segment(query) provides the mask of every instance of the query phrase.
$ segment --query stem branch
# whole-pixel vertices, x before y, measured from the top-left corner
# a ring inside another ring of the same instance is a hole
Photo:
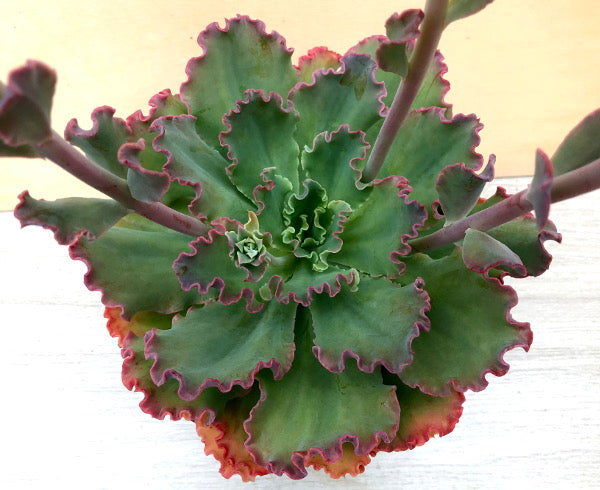
[[[421,33],[417,40],[414,52],[411,58],[407,75],[403,80],[396,93],[387,115],[375,142],[363,173],[363,182],[369,182],[375,179],[381,169],[397,133],[409,112],[421,86],[427,70],[436,51],[445,23],[448,0],[427,0],[425,7],[425,14]]]
[[[522,190],[503,201],[462,219],[429,235],[410,241],[413,252],[422,252],[438,248],[460,240],[464,237],[466,230],[472,228],[481,231],[486,231],[516,218],[531,211],[534,207],[527,199],[527,190]],[[586,165],[566,173],[555,178],[551,186],[551,202],[554,203],[574,197],[600,188],[600,158]]]
[[[43,157],[47,158],[82,181],[117,201],[129,209],[157,223],[176,231],[195,237],[206,233],[208,227],[197,219],[174,210],[159,202],[149,203],[137,200],[132,197],[125,179],[120,178],[101,167],[93,163],[56,133],[54,130],[51,138],[35,145],[36,151]]]

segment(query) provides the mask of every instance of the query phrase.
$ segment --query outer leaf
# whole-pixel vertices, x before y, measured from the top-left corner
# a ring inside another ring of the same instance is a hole
[[[514,276],[519,277],[526,277],[527,271],[518,255],[513,252],[509,247],[485,233],[474,229],[468,228],[463,241],[462,255],[463,261],[468,268],[473,271],[482,274],[489,279],[491,270],[497,269],[502,271],[501,276],[509,273]]]
[[[123,383],[127,389],[144,393],[144,397],[140,403],[142,411],[158,419],[163,419],[168,415],[173,420],[183,419],[196,421],[203,420],[214,420],[215,416],[219,416],[223,413],[226,403],[234,394],[239,396],[242,390],[238,388],[227,394],[222,393],[216,388],[208,388],[192,401],[182,400],[177,393],[178,385],[177,380],[171,378],[159,387],[151,380],[150,371],[153,363],[152,359],[146,360],[144,356],[144,340],[129,333],[125,340],[122,355],[124,359],[122,374]]]
[[[400,14],[396,13],[392,14],[386,21],[385,25],[387,37],[392,41],[398,42],[402,42],[414,40],[418,34],[418,29],[424,16],[423,10],[418,9],[411,9],[405,11]]]
[[[313,73],[319,70],[325,71],[329,69],[338,70],[341,66],[340,60],[341,56],[325,47],[316,47],[309,50],[307,54],[300,57],[299,59],[297,68],[300,81],[307,83],[311,82],[313,77]]]
[[[280,379],[291,367],[294,350],[293,335],[296,310],[296,304],[286,305],[272,300],[260,313],[248,313],[244,305],[238,302],[227,306],[216,302],[188,311],[185,317],[179,316],[174,319],[173,326],[170,330],[153,330],[146,334],[145,356],[155,360],[149,374],[159,387],[172,378],[177,379],[180,385],[178,393],[183,400],[194,400],[205,388],[213,386],[224,392],[230,391],[235,384],[247,389],[253,384],[255,375],[260,369],[271,368],[275,379]]]
[[[474,14],[483,9],[494,0],[449,0],[446,18],[446,24]]]
[[[424,313],[430,309],[428,294],[423,289],[422,281],[418,280],[411,286],[402,287],[383,278],[376,278],[363,277],[356,292],[351,292],[348,287],[343,287],[339,294],[332,297],[325,295],[315,295],[310,306],[314,324],[315,342],[314,352],[323,366],[334,372],[340,372],[344,370],[346,358],[356,358],[359,370],[372,373],[377,365],[382,365],[392,372],[398,372],[412,360],[411,342],[422,330],[429,328],[429,321]]]
[[[196,132],[194,117],[183,115],[181,116],[160,118],[153,123],[152,129],[160,132],[159,136],[154,140],[154,148],[166,154],[168,159],[165,169],[170,176],[183,184],[189,185],[195,189],[197,197],[192,204],[191,209],[194,214],[213,219],[224,216],[235,219],[242,220],[246,218],[248,209],[255,207],[248,201],[233,187],[226,174],[227,161],[215,150],[207,145]]]
[[[567,135],[556,151],[551,160],[554,170],[554,175],[558,176],[587,164],[600,157],[600,108],[587,116]]]
[[[461,162],[468,168],[476,170],[482,166],[482,156],[473,150],[479,143],[478,133],[482,126],[474,115],[459,115],[448,121],[443,116],[443,110],[438,107],[410,113],[405,122],[398,132],[379,175],[400,175],[406,177],[413,189],[410,197],[427,206],[436,199],[435,183],[441,170],[449,165]]]
[[[256,186],[262,183],[261,174],[265,168],[276,167],[278,174],[288,179],[294,190],[298,191],[298,161],[299,149],[293,135],[296,129],[297,115],[290,109],[283,109],[283,100],[278,94],[272,93],[266,96],[261,91],[247,90],[244,101],[238,101],[234,110],[225,116],[224,121],[229,127],[228,131],[220,134],[221,144],[228,148],[228,158],[235,162],[227,167],[227,172],[235,185],[248,199],[253,199],[253,191]]]
[[[313,140],[318,133],[337,130],[341,125],[348,125],[351,130],[366,130],[382,117],[384,106],[380,99],[385,95],[383,85],[374,80],[375,64],[368,56],[349,54],[342,58],[343,69],[337,73],[332,70],[315,72],[312,84],[300,83],[290,92],[289,96],[300,116],[296,138],[300,148],[313,147]]]
[[[436,260],[420,254],[415,255],[407,268],[407,279],[418,275],[425,280],[432,306],[428,316],[431,322],[430,332],[424,332],[412,342],[414,361],[399,374],[402,381],[412,387],[418,386],[423,392],[437,396],[449,396],[452,391],[481,390],[487,386],[485,375],[489,373],[499,376],[508,372],[508,366],[503,360],[504,352],[519,346],[527,350],[533,338],[528,324],[516,323],[510,316],[510,310],[517,302],[516,294],[511,288],[501,285],[497,279],[486,280],[480,275],[465,268],[458,247],[452,255]]]
[[[0,142],[11,147],[41,143],[52,136],[50,117],[51,108],[56,82],[56,74],[52,69],[40,62],[29,60],[25,65],[12,71],[9,75],[7,87],[0,83]]]
[[[74,242],[80,235],[85,234],[89,240],[94,240],[112,226],[129,211],[117,202],[109,199],[83,198],[68,198],[52,201],[38,200],[31,197],[27,190],[19,195],[19,202],[14,211],[15,217],[21,222],[21,226],[38,225],[51,230],[59,244],[68,245]]]
[[[76,119],[69,121],[65,130],[65,138],[72,144],[78,147],[96,164],[122,178],[127,178],[127,167],[120,163],[118,157],[119,148],[130,139],[131,133],[124,120],[113,117],[116,109],[106,106],[94,109],[91,116],[93,124],[92,130],[84,130],[80,128]]]
[[[146,332],[154,328],[165,329],[171,328],[173,314],[166,315],[148,311],[141,311],[132,316],[128,321],[122,317],[122,307],[105,307],[104,317],[108,320],[107,325],[107,329],[112,337],[117,338],[119,347],[123,347],[125,340],[130,334],[137,337],[143,337]]]
[[[377,50],[376,55],[377,61],[380,68],[385,71],[395,73],[404,77],[407,73],[408,69],[408,56],[409,50],[419,33],[418,29],[424,15],[421,10],[415,9],[406,11],[401,14],[393,14],[386,22],[386,30],[389,40],[383,41]]]
[[[365,157],[368,144],[364,139],[364,133],[360,131],[350,131],[349,126],[345,125],[330,133],[324,132],[315,137],[312,149],[306,149],[302,154],[302,167],[307,177],[315,180],[321,184],[326,191],[329,199],[346,201],[354,209],[358,208],[361,203],[366,199],[369,193],[359,189],[356,185],[360,182],[361,175],[357,167]]]
[[[278,475],[285,473],[295,480],[307,476],[304,464],[306,455],[320,453],[327,461],[334,461],[342,457],[342,446],[344,442],[353,442],[358,455],[368,454],[382,438],[389,440],[395,433],[398,426],[399,409],[393,388],[382,385],[380,375],[364,373],[349,365],[343,373],[333,374],[324,369],[310,352],[311,340],[306,322],[311,320],[303,317],[298,339],[298,346],[292,369],[278,382],[267,376],[260,376],[261,398],[245,425],[246,431],[251,435],[246,445],[259,465]]]
[[[203,300],[196,292],[183,292],[171,265],[175,256],[187,248],[189,236],[169,230],[159,231],[145,231],[114,227],[92,242],[84,236],[70,247],[71,258],[83,260],[89,268],[85,276],[85,284],[89,289],[102,291],[102,301],[107,306],[113,307],[122,306],[124,311],[123,316],[127,319],[139,311],[152,311],[162,313],[172,313],[184,310],[193,304]]]
[[[321,453],[316,453],[306,456],[304,463],[306,467],[313,466],[315,470],[323,470],[333,478],[340,478],[348,475],[353,477],[364,472],[365,466],[369,464],[371,460],[370,456],[366,454],[362,455],[355,454],[354,446],[350,443],[344,443],[342,446],[342,454],[339,458],[329,462]]]
[[[406,240],[417,235],[416,229],[425,221],[426,214],[421,206],[415,201],[408,201],[406,194],[410,189],[403,178],[392,176],[385,179],[374,181],[369,199],[351,215],[345,225],[345,230],[340,236],[344,244],[341,251],[334,256],[330,257],[330,261],[354,268],[371,275],[384,275],[390,277],[395,277],[402,273],[402,265],[398,257],[410,252]]]
[[[198,43],[204,50],[204,55],[189,61],[186,69],[189,79],[181,87],[182,97],[189,107],[191,114],[197,117],[196,125],[202,138],[214,147],[218,147],[218,134],[223,130],[222,117],[231,110],[247,89],[263,90],[266,94],[272,91],[284,95],[293,87],[297,80],[296,72],[291,63],[292,50],[286,48],[285,41],[277,32],[267,34],[263,23],[244,16],[238,16],[227,21],[223,30],[215,22],[198,36]]]

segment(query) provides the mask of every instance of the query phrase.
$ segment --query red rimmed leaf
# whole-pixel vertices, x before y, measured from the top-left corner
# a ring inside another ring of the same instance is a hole
[[[371,457],[367,454],[357,455],[354,448],[353,444],[349,442],[342,444],[342,453],[340,457],[331,461],[326,460],[323,454],[319,453],[310,454],[305,457],[304,464],[307,467],[312,466],[315,470],[319,470],[323,469],[331,478],[337,479],[348,475],[354,477],[364,472],[365,468],[371,461]]]
[[[122,307],[124,311],[123,315],[127,320],[139,311],[151,311],[168,314],[184,310],[194,304],[201,303],[207,299],[192,291],[182,291],[178,278],[172,268],[173,259],[188,247],[189,236],[166,229],[162,231],[145,231],[114,226],[98,238],[92,241],[83,236],[69,247],[71,258],[84,261],[88,268],[84,281],[89,290],[101,290],[103,304],[110,307]]]
[[[341,67],[341,55],[328,49],[328,48],[322,46],[310,49],[307,54],[302,56],[299,58],[297,68],[299,77],[301,82],[309,83],[312,81],[314,73],[319,70],[325,71],[330,69],[337,70]]]
[[[258,389],[253,389],[249,394],[243,397],[235,398],[228,402],[226,408],[215,421],[207,425],[202,421],[196,421],[196,430],[205,445],[205,454],[214,456],[221,464],[220,472],[223,477],[230,478],[234,475],[239,475],[243,482],[254,481],[257,476],[263,476],[270,473],[267,469],[257,464],[252,456],[245,447],[245,442],[248,437],[244,429],[243,423],[249,416],[250,411],[257,402],[259,397]]]
[[[391,176],[384,179],[375,181],[368,187],[370,194],[368,198],[348,219],[344,225],[345,229],[340,236],[343,242],[342,250],[330,258],[330,261],[357,269],[370,275],[396,277],[402,273],[403,266],[398,257],[411,251],[406,240],[417,236],[417,228],[422,225],[426,217],[426,211],[415,201],[409,201],[407,195],[411,188],[406,185],[406,180],[397,176]]]
[[[267,376],[258,377],[262,396],[245,423],[246,432],[251,435],[246,444],[258,464],[278,475],[285,473],[294,480],[306,476],[305,462],[309,463],[313,455],[320,454],[327,461],[337,461],[342,457],[344,443],[352,442],[357,455],[367,455],[378,445],[380,440],[391,440],[395,434],[398,426],[399,410],[394,388],[382,385],[380,373],[367,374],[352,366],[347,366],[344,372],[337,374],[325,370],[311,353],[310,322],[307,312],[301,309],[297,334],[297,349],[292,369],[280,380],[274,380]]]
[[[462,256],[464,264],[471,270],[480,274],[489,279],[491,271],[496,276],[503,277],[504,275],[509,274],[515,277],[526,277],[527,271],[519,256],[506,245],[492,237],[488,234],[474,229],[466,229],[462,247]]]
[[[20,151],[27,153],[34,150],[23,145],[35,145],[51,137],[52,133],[50,117],[52,103],[56,82],[56,73],[46,65],[38,61],[28,60],[25,65],[10,72],[6,87],[0,83],[0,141],[10,147],[21,147]]]
[[[120,147],[131,139],[131,132],[126,123],[123,119],[114,117],[115,109],[107,106],[95,108],[91,115],[93,125],[90,130],[84,130],[80,128],[76,119],[70,120],[65,129],[65,139],[82,150],[93,162],[112,173],[122,178],[127,178],[127,167],[119,163],[118,152]]]
[[[240,386],[246,389],[252,386],[256,373],[265,368],[271,368],[274,379],[280,379],[290,368],[294,354],[294,324],[296,313],[296,304],[287,305],[271,300],[259,313],[249,313],[241,302],[228,305],[214,302],[189,310],[185,316],[177,315],[170,330],[151,330],[145,337],[145,356],[155,361],[150,371],[153,381],[159,386],[174,378],[179,384],[178,394],[182,399],[193,400],[208,387],[215,387],[224,392],[230,391],[233,386]]]
[[[104,317],[107,319],[107,329],[111,337],[117,338],[119,347],[123,347],[124,340],[130,333],[137,337],[143,337],[146,332],[154,328],[165,329],[171,328],[173,314],[166,315],[150,311],[141,311],[132,316],[132,318],[128,320],[122,317],[123,311],[121,307],[105,307]]]
[[[513,289],[502,285],[498,279],[485,279],[480,275],[465,268],[458,246],[454,253],[436,261],[420,253],[407,260],[407,281],[416,276],[424,279],[431,302],[431,309],[427,315],[431,323],[431,329],[415,338],[412,344],[414,360],[398,375],[402,381],[412,387],[419,387],[423,392],[436,396],[449,396],[452,389],[463,392],[469,389],[476,391],[484,389],[488,383],[484,376],[488,373],[500,376],[506,373],[509,367],[503,360],[504,352],[519,346],[527,351],[533,338],[528,324],[518,323],[511,318],[510,311],[518,301]]]
[[[184,400],[177,394],[178,386],[176,379],[170,379],[160,386],[156,385],[151,378],[150,372],[153,361],[144,359],[144,340],[131,333],[125,337],[122,352],[123,359],[122,380],[125,387],[129,390],[143,393],[144,397],[139,405],[143,412],[148,414],[157,419],[163,419],[168,415],[173,421],[182,419],[196,421],[211,421],[222,414],[228,401],[234,396],[238,396],[245,391],[238,387],[225,395],[216,388],[208,388],[192,400]]]
[[[343,372],[347,359],[356,358],[358,368],[362,371],[372,373],[377,365],[382,365],[392,372],[397,372],[412,361],[411,343],[421,330],[429,328],[429,321],[425,315],[430,308],[429,297],[423,289],[423,282],[418,280],[413,284],[402,287],[383,278],[372,278],[363,276],[356,291],[352,292],[345,285],[336,296],[315,295],[310,305],[315,335],[313,351],[323,366],[333,372]]]
[[[187,115],[167,116],[157,119],[151,126],[152,130],[159,132],[153,143],[154,149],[165,154],[167,159],[164,169],[171,178],[184,185],[188,185],[196,191],[196,198],[189,207],[193,214],[210,219],[214,219],[225,216],[234,219],[242,220],[246,218],[248,209],[253,209],[254,205],[244,198],[231,183],[226,172],[226,168],[229,162],[222,157],[214,148],[209,147],[196,131],[195,118]]]
[[[21,222],[21,226],[37,225],[52,231],[57,242],[62,245],[69,245],[78,239],[81,235],[85,235],[90,240],[94,240],[115,224],[124,216],[129,213],[128,209],[115,201],[109,199],[87,198],[67,198],[50,201],[33,199],[27,191],[23,191],[19,196],[19,202],[14,211],[15,217]]]
[[[385,107],[381,100],[385,94],[383,84],[375,81],[374,74],[377,65],[367,55],[349,54],[340,59],[343,66],[340,70],[318,71],[314,73],[312,83],[308,84],[301,82],[290,92],[289,97],[300,116],[295,137],[300,148],[312,147],[315,136],[325,131],[333,131],[344,125],[348,125],[351,130],[366,130],[382,118]]]
[[[230,129],[220,134],[221,144],[228,149],[227,156],[233,163],[227,167],[227,173],[236,188],[250,199],[254,198],[253,191],[256,186],[263,183],[261,175],[266,168],[276,167],[278,174],[289,180],[294,191],[299,189],[298,161],[299,149],[294,137],[298,117],[291,108],[285,109],[283,100],[279,94],[273,93],[266,94],[256,90],[247,90],[244,99],[236,102],[235,108],[224,117],[224,122]]]
[[[404,77],[408,71],[409,50],[417,37],[419,33],[419,26],[425,14],[421,10],[415,9],[406,11],[401,14],[393,14],[386,22],[385,26],[388,39],[381,42],[376,52],[376,57],[379,68],[385,71],[394,73]]]
[[[188,106],[191,114],[197,117],[196,126],[203,139],[218,148],[218,135],[223,129],[222,116],[231,110],[247,89],[261,90],[266,93],[275,92],[284,95],[293,87],[297,80],[296,72],[291,62],[292,51],[286,47],[284,39],[276,32],[267,34],[263,23],[244,16],[238,16],[228,20],[222,30],[217,23],[210,24],[198,37],[198,44],[204,49],[204,54],[189,61],[186,69],[189,79],[181,86],[181,96]]]

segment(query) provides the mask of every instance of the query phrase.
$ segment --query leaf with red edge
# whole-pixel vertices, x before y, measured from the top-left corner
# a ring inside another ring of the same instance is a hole
[[[319,470],[323,469],[331,478],[337,479],[348,475],[354,477],[364,472],[365,468],[371,461],[371,457],[367,454],[357,455],[354,448],[353,444],[349,442],[342,444],[342,453],[340,457],[331,461],[326,460],[322,453],[314,453],[306,456],[304,462],[305,467],[312,466],[315,470]]]
[[[300,149],[311,148],[316,135],[325,131],[333,131],[345,124],[353,131],[360,130],[365,131],[381,118],[385,108],[381,100],[385,94],[383,84],[375,81],[374,76],[376,65],[367,55],[348,54],[341,59],[343,68],[335,72],[331,70],[316,72],[311,84],[298,83],[290,93],[289,97],[300,116],[295,136]]]
[[[387,20],[385,25],[388,38],[381,43],[376,52],[376,58],[380,69],[400,75],[404,77],[408,71],[408,60],[409,50],[412,46],[419,33],[419,26],[424,16],[423,11],[416,9],[404,11],[402,14],[394,14]]]
[[[227,173],[237,189],[250,199],[254,198],[253,191],[256,186],[262,183],[261,174],[265,168],[276,167],[278,174],[289,180],[294,190],[298,191],[298,159],[299,149],[294,137],[298,116],[290,109],[285,109],[283,99],[276,93],[265,94],[261,91],[247,90],[243,100],[237,102],[235,108],[224,117],[224,122],[230,129],[220,134],[220,143],[228,149],[227,156],[233,163],[227,167]]]
[[[407,238],[417,237],[417,228],[425,221],[426,213],[416,201],[409,201],[406,195],[410,190],[404,178],[391,176],[384,179],[372,182],[369,197],[349,218],[341,235],[343,246],[340,252],[330,257],[330,261],[373,275],[383,275],[392,278],[402,273],[402,264],[399,260],[399,256],[409,253],[410,248],[407,244]]]
[[[392,372],[397,372],[412,361],[411,343],[421,330],[429,328],[429,321],[425,315],[430,308],[429,297],[423,289],[422,281],[418,280],[413,284],[402,287],[383,278],[362,277],[355,292],[350,291],[348,287],[344,285],[339,293],[332,297],[325,294],[315,295],[310,305],[315,335],[314,353],[324,367],[333,372],[343,372],[347,359],[355,358],[359,369],[365,372],[373,372],[377,365],[382,365]]]
[[[172,328],[168,330],[152,330],[146,334],[145,356],[155,360],[149,374],[159,387],[171,379],[177,379],[180,385],[178,392],[180,397],[186,400],[193,400],[208,387],[214,386],[227,393],[235,384],[247,389],[253,384],[256,373],[264,368],[271,368],[274,379],[280,379],[290,368],[294,354],[293,334],[296,311],[296,304],[287,305],[271,300],[259,313],[249,313],[241,302],[229,305],[213,302],[197,308],[190,309],[184,316],[179,315],[174,318]]]
[[[341,55],[332,51],[325,47],[316,47],[309,50],[307,54],[302,56],[299,58],[297,68],[300,81],[307,83],[311,82],[316,71],[320,70],[327,71],[328,69],[337,70],[341,67]]]
[[[335,461],[342,457],[343,443],[352,442],[358,455],[368,455],[379,443],[381,439],[391,440],[395,434],[398,426],[399,410],[394,388],[382,385],[380,373],[367,374],[350,365],[342,373],[336,374],[325,370],[311,353],[310,317],[304,309],[300,309],[297,331],[297,348],[292,369],[280,380],[274,380],[269,376],[259,375],[261,394],[260,400],[245,423],[246,432],[251,435],[246,444],[258,464],[278,475],[285,473],[294,480],[306,476],[305,461],[310,461],[310,456],[320,453],[326,461]]]
[[[292,50],[288,49],[283,38],[276,32],[267,34],[263,23],[245,16],[238,16],[227,20],[225,27],[221,29],[217,23],[210,24],[198,37],[198,43],[204,50],[204,54],[189,61],[186,70],[189,79],[181,86],[181,97],[189,107],[191,115],[196,116],[196,126],[201,137],[213,147],[218,148],[218,135],[223,129],[222,116],[231,110],[247,89],[261,90],[265,93],[275,92],[285,96],[297,81],[297,75],[291,61]]]
[[[230,400],[227,404],[223,413],[218,416],[216,420],[206,426],[203,420],[196,421],[196,430],[205,445],[205,454],[214,456],[221,464],[220,472],[226,479],[238,474],[244,482],[254,481],[256,476],[262,476],[270,473],[267,469],[257,464],[252,456],[245,447],[245,442],[248,437],[244,429],[243,423],[248,417],[251,409],[258,402],[259,394],[258,389],[253,389],[248,395]]]
[[[27,190],[19,195],[19,202],[14,211],[14,215],[21,222],[21,226],[37,225],[52,231],[57,242],[62,245],[70,245],[84,233],[90,240],[94,240],[115,224],[124,216],[129,213],[128,209],[115,201],[109,199],[87,198],[67,198],[50,201],[33,199],[29,194]]]
[[[56,72],[41,62],[29,60],[25,65],[10,72],[7,85],[0,84],[0,141],[10,147],[20,147],[24,145],[33,145],[41,143],[50,138],[52,134],[50,115],[56,82]]]
[[[512,251],[509,247],[485,233],[474,229],[470,228],[466,230],[462,248],[462,255],[463,261],[467,268],[473,271],[481,274],[488,279],[490,276],[490,272],[500,271],[500,278],[507,273],[515,277],[526,277],[527,271],[518,255]]]
[[[408,270],[402,280],[410,280],[415,277],[423,277],[431,300],[431,309],[427,315],[431,323],[430,331],[421,333],[412,343],[414,359],[399,375],[402,381],[412,387],[419,387],[423,392],[437,396],[449,396],[452,389],[463,392],[468,389],[479,391],[487,386],[486,374],[491,373],[500,377],[508,371],[508,366],[503,359],[504,352],[519,346],[527,351],[533,338],[528,324],[518,323],[511,318],[510,311],[517,302],[516,292],[495,278],[485,279],[480,275],[465,268],[459,246],[454,253],[436,261],[419,253],[406,260]]]
[[[150,311],[139,311],[128,320],[122,317],[123,311],[121,307],[105,307],[104,317],[108,320],[107,325],[107,329],[112,337],[117,338],[119,347],[123,347],[124,340],[130,333],[137,337],[143,337],[146,332],[154,328],[167,329],[171,328],[173,314],[166,315]]]

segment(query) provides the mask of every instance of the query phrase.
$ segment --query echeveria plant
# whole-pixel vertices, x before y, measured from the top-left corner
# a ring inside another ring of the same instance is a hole
[[[10,73],[7,85],[0,85],[0,154],[48,158],[111,199],[68,198],[45,202],[22,192],[15,214],[23,225],[36,224],[52,230],[58,242],[69,246],[71,257],[87,263],[86,287],[102,291],[109,331],[122,348],[124,385],[145,394],[140,408],[156,418],[190,419],[226,478],[238,473],[245,480],[270,473],[302,479],[309,465],[335,476],[360,473],[376,452],[405,450],[452,431],[461,414],[465,391],[486,388],[485,374],[503,375],[509,369],[502,357],[507,350],[531,345],[530,326],[513,320],[510,313],[518,298],[502,277],[538,276],[551,262],[543,242],[561,238],[548,218],[550,203],[600,187],[600,111],[590,114],[568,135],[552,159],[538,150],[535,175],[529,188],[510,197],[501,187],[490,199],[479,197],[485,184],[494,177],[494,156],[486,163],[476,150],[482,125],[474,115],[454,115],[444,98],[450,86],[443,78],[446,68],[436,47],[443,29],[451,22],[480,10],[492,0],[428,0],[425,8],[392,15],[385,24],[387,35],[366,38],[341,55],[319,46],[293,64],[283,37],[244,15],[208,27],[198,38],[204,53],[187,64],[188,79],[176,96],[166,89],[151,98],[148,116],[139,111],[124,120],[114,117],[114,109],[102,106],[92,113],[93,129],[83,131],[74,119],[67,126],[64,140],[50,128],[50,112],[56,76],[44,63],[32,61]]]

